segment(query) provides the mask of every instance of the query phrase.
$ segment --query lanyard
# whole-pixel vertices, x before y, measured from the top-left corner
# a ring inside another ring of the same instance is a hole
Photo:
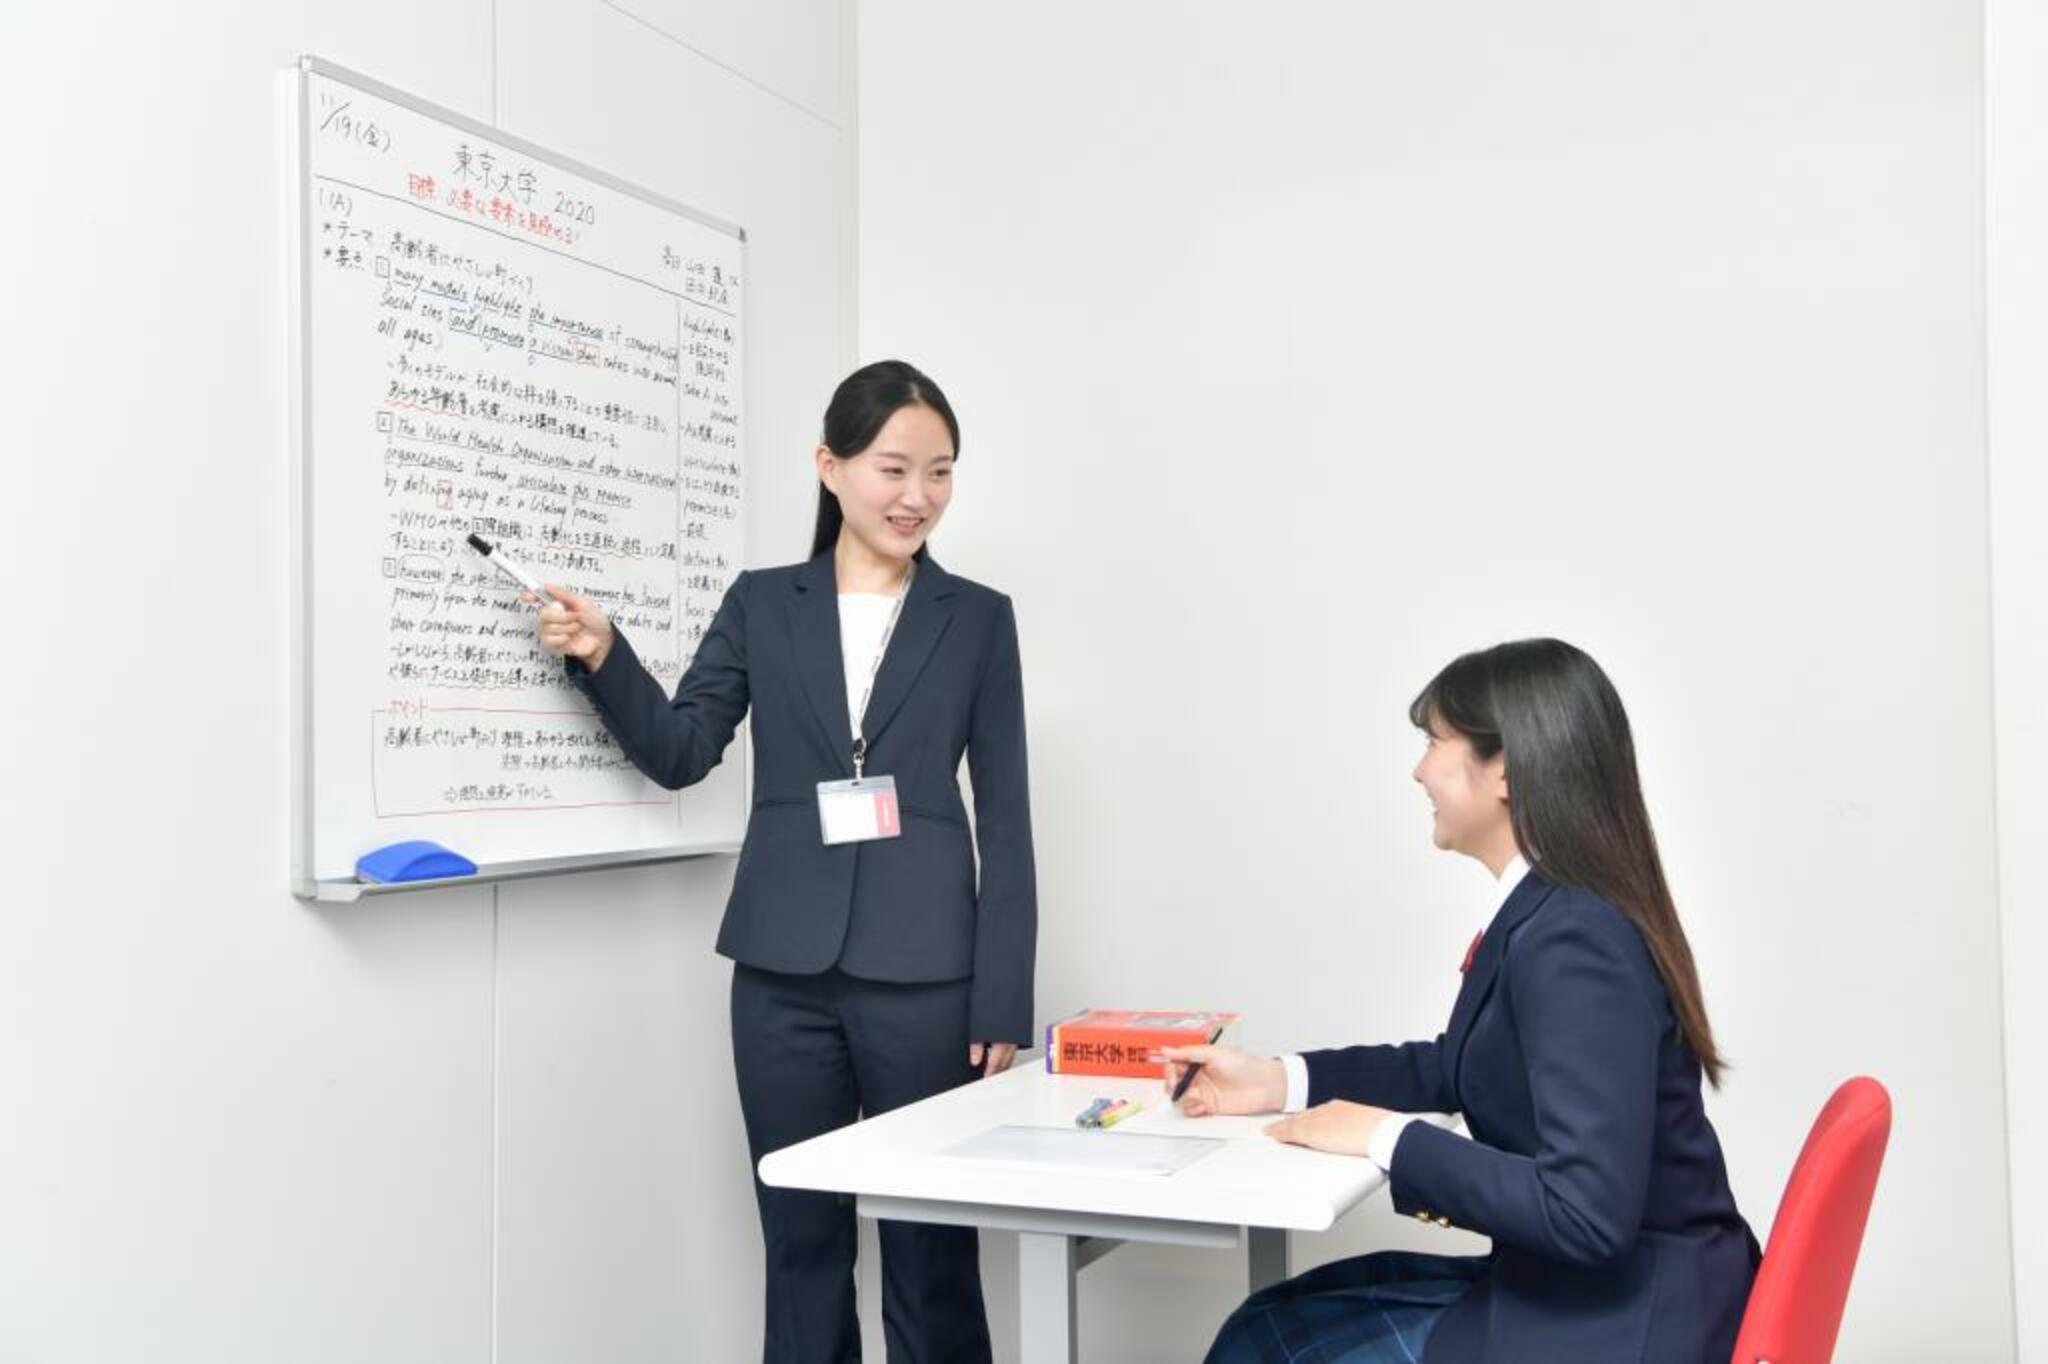
[[[856,782],[862,779],[867,746],[864,734],[865,717],[882,661],[901,615],[915,572],[915,561],[907,565],[904,581],[879,640],[869,670],[868,677],[855,714],[855,723],[861,731],[853,740],[852,757]]]

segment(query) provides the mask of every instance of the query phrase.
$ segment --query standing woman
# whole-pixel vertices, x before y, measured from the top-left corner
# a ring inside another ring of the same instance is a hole
[[[539,612],[540,643],[567,658],[569,671],[637,768],[670,790],[698,782],[716,765],[751,707],[756,796],[716,948],[734,961],[730,1021],[740,1101],[753,1162],[775,1150],[1006,1068],[1031,1033],[1036,911],[1019,647],[1010,599],[942,569],[925,547],[951,499],[959,426],[938,386],[906,362],[882,361],[855,371],[833,393],[814,460],[821,488],[810,561],[737,576],[671,699],[596,605],[550,586],[562,603]],[[854,1209],[833,1194],[768,1188],[755,1179],[766,1252],[765,1359],[774,1364],[858,1359]],[[890,1360],[965,1362],[990,1358],[973,1229],[882,1221],[885,1332]],[[957,777],[965,754],[976,800],[971,837]]]
[[[1693,960],[1667,886],[1640,789],[1630,729],[1618,695],[1593,659],[1560,640],[1524,640],[1456,658],[1414,699],[1409,716],[1428,741],[1414,775],[1432,802],[1435,844],[1483,862],[1498,882],[1444,1033],[1433,1040],[1263,1059],[1229,1048],[1169,1049],[1169,1084],[1189,1061],[1204,1061],[1181,1106],[1190,1114],[1289,1111],[1267,1131],[1281,1140],[1372,1160],[1387,1173],[1396,1210],[1434,1225],[1467,1227],[1493,1239],[1485,1258],[1387,1252],[1332,1263],[1250,1297],[1221,1328],[1210,1362],[1571,1361],[1576,1364],[1726,1364],[1760,1255],[1731,1195],[1719,1141],[1702,1108],[1701,1077],[1718,1084],[1724,1065],[1713,1041]],[[1421,1112],[1462,1112],[1470,1138],[1402,1115]]]

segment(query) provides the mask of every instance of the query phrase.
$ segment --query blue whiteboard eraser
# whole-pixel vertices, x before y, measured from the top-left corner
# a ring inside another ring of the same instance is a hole
[[[363,855],[356,862],[357,880],[373,883],[397,883],[472,875],[478,871],[475,863],[435,842],[422,839],[391,844]]]

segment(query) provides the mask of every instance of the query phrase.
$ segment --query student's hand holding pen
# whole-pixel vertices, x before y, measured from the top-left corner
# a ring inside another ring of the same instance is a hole
[[[1165,1086],[1172,1097],[1189,1067],[1199,1068],[1176,1103],[1181,1112],[1190,1116],[1263,1113],[1281,1110],[1286,1100],[1286,1071],[1280,1059],[1256,1056],[1235,1047],[1208,1045],[1162,1048],[1160,1053],[1165,1062]]]

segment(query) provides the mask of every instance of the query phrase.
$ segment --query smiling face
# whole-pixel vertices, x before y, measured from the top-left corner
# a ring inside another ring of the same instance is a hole
[[[843,457],[820,445],[816,455],[819,478],[838,499],[844,521],[841,536],[851,535],[868,554],[884,560],[907,561],[915,555],[934,530],[950,500],[955,453],[952,438],[944,420],[931,407],[915,404],[897,409],[866,449]]]
[[[1508,800],[1508,785],[1504,752],[1481,759],[1466,736],[1446,728],[1432,716],[1426,748],[1412,775],[1428,795],[1434,815],[1433,839],[1437,847],[1475,857],[1497,871],[1513,857],[1516,849]]]

